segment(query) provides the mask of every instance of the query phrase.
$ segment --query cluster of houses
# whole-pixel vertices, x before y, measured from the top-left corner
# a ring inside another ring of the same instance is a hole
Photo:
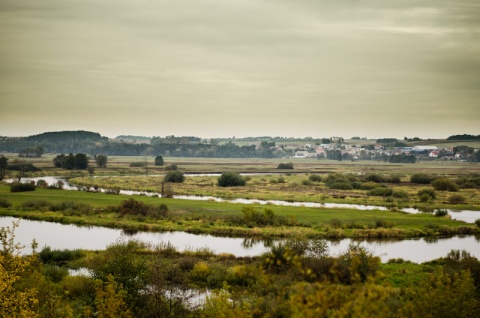
[[[297,159],[308,158],[328,158],[330,153],[341,154],[344,159],[358,160],[359,159],[379,159],[395,155],[402,155],[400,154],[420,156],[433,159],[440,158],[447,160],[459,160],[466,159],[464,153],[455,153],[453,148],[439,148],[435,146],[426,145],[422,146],[388,148],[381,144],[376,144],[373,146],[368,147],[357,145],[352,145],[344,144],[340,145],[336,143],[332,143],[328,144],[321,144],[314,147],[308,143],[301,149],[297,149],[291,158]],[[476,154],[480,149],[475,149]]]

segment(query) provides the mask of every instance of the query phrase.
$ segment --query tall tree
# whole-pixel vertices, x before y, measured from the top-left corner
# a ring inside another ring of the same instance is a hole
[[[8,158],[4,157],[5,156],[0,156],[0,182],[4,178],[7,172],[8,168]]]
[[[95,156],[95,160],[97,165],[97,167],[104,168],[106,168],[107,164],[108,158],[106,155],[102,155],[100,154]]]

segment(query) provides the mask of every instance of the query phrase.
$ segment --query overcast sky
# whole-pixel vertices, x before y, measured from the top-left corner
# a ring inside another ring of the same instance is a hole
[[[112,137],[122,134],[147,136],[186,135],[205,137],[253,136],[370,137],[406,137],[440,138],[455,134],[480,134],[480,2],[476,0],[394,0],[151,0],[70,0],[0,0],[0,135],[21,136],[59,130],[91,130]]]

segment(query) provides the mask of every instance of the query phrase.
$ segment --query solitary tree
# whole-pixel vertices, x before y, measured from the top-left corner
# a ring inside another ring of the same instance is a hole
[[[164,161],[163,157],[159,155],[160,156],[156,156],[155,159],[155,166],[163,166],[164,162]]]
[[[164,182],[181,183],[183,183],[185,179],[185,178],[184,174],[180,171],[176,170],[172,170],[167,172],[164,178]]]
[[[108,159],[106,155],[96,155],[95,158],[95,162],[96,160],[97,167],[104,168],[106,168]]]
[[[5,156],[0,156],[0,182],[4,178],[7,172],[8,168],[8,158],[4,157]]]
[[[224,172],[218,179],[218,186],[222,187],[239,186],[245,186],[246,182],[246,180],[237,173],[235,172]]]

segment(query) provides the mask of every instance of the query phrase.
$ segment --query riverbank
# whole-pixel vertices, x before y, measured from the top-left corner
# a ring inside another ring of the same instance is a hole
[[[448,217],[436,217],[430,213],[408,214],[396,211],[339,209],[335,208],[317,208],[263,205],[256,204],[248,205],[261,214],[266,208],[273,211],[273,215],[281,219],[290,218],[291,222],[287,224],[280,223],[268,225],[243,222],[242,205],[224,202],[181,200],[142,196],[132,196],[135,202],[140,202],[146,206],[157,207],[162,204],[168,208],[168,213],[160,218],[147,215],[123,214],[118,211],[118,207],[130,197],[121,195],[75,191],[40,189],[30,192],[10,193],[8,186],[0,186],[0,196],[12,205],[0,208],[0,215],[20,217],[27,219],[82,225],[92,225],[131,230],[154,231],[180,231],[225,236],[248,237],[277,237],[328,238],[400,238],[433,236],[433,237],[476,234],[480,233],[479,229],[476,225],[452,220]],[[72,204],[83,204],[82,207],[72,207]]]

